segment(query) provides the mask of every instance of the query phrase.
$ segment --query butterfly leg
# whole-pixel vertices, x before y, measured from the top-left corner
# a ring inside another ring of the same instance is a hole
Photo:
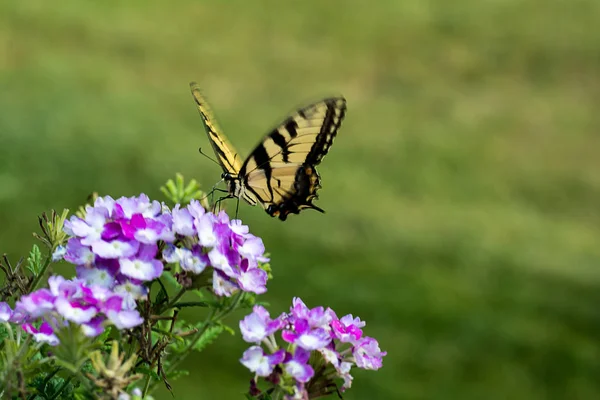
[[[224,200],[231,198],[232,198],[231,194],[226,196],[221,197],[214,203],[213,208],[213,212],[216,213],[219,211],[220,211],[220,203]]]
[[[215,191],[227,193],[229,191],[222,189],[220,189],[215,186],[219,185],[217,184],[210,190],[212,191],[208,192],[202,199],[199,200],[204,200],[210,197],[210,203],[212,204],[214,200],[214,193]]]
[[[238,196],[236,199],[237,200],[236,205],[236,207],[235,218],[238,219],[238,214],[240,199]]]

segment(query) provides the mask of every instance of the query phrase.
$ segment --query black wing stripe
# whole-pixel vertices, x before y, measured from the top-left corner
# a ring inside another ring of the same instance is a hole
[[[290,135],[291,138],[295,138],[297,135],[297,131],[296,129],[298,126],[297,122],[293,119],[291,119],[285,124],[285,128]]]
[[[346,110],[346,103],[344,98],[330,98],[299,110],[267,135],[243,164],[239,174],[243,179],[244,187],[260,200],[272,216],[279,215],[282,220],[291,212],[296,213],[301,209],[309,207],[315,208],[310,201],[316,197],[316,190],[320,187],[318,173],[313,169],[327,153],[340,126]],[[296,170],[295,181],[284,183],[278,179],[277,172],[281,168],[292,168]],[[258,187],[251,187],[254,181]]]
[[[318,165],[324,156],[327,154],[340,126],[345,113],[345,103],[342,103],[343,107],[336,107],[336,101],[331,101],[327,103],[327,111],[319,134],[306,159],[306,162],[313,165]],[[339,111],[339,115],[337,115],[338,109]]]
[[[252,158],[257,166],[256,169],[261,169],[264,173],[267,185],[267,188],[272,200],[273,196],[273,190],[271,186],[271,174],[272,170],[269,164],[270,159],[275,156],[269,157],[269,156],[264,145],[259,145],[255,150],[250,157]],[[246,187],[250,187],[247,183],[247,174],[244,177],[244,183]]]
[[[282,134],[277,131],[275,131],[270,134],[270,138],[274,141],[273,142],[282,150],[275,155],[281,153],[283,158],[284,163],[289,161],[289,154],[288,145],[286,139]]]

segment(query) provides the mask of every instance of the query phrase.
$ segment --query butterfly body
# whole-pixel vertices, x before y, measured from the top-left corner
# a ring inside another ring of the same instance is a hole
[[[216,124],[211,111],[201,94],[197,84],[191,82],[190,86],[212,147],[223,170],[222,178],[227,184],[229,197],[241,198],[251,205],[260,204],[268,214],[283,221],[290,214],[298,214],[302,209],[311,208],[321,212],[325,212],[311,202],[318,197],[316,192],[321,186],[320,177],[315,167],[327,153],[346,113],[346,100],[342,97],[333,97],[325,99],[298,110],[265,136],[243,163]]]

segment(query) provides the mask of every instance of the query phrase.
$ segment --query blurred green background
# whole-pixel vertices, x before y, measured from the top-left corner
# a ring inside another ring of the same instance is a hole
[[[388,355],[380,372],[358,371],[346,399],[594,399],[600,396],[600,34],[600,3],[596,0],[422,0],[263,2],[153,1],[0,1],[0,247],[15,260],[29,250],[39,213],[50,208],[77,207],[91,191],[117,196],[144,193],[162,200],[158,187],[178,171],[209,188],[220,178],[219,168],[197,153],[199,147],[210,149],[188,88],[188,81],[200,81],[224,130],[244,155],[292,109],[325,95],[343,93],[348,101],[348,114],[333,148],[319,169],[324,185],[318,203],[328,214],[307,211],[283,223],[241,203],[241,216],[270,250],[275,277],[262,299],[271,302],[275,315],[289,307],[292,296],[301,296],[310,306],[329,305],[341,315],[354,312],[367,321],[366,334],[377,338]],[[218,343],[186,364],[192,375],[172,383],[175,399],[241,399],[250,375],[237,361],[245,347],[239,336],[219,338]],[[156,399],[173,398],[163,389]]]

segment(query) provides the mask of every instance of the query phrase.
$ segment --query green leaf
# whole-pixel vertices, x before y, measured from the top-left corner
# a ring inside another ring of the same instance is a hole
[[[209,304],[206,302],[178,302],[173,305],[172,308],[177,308],[196,307],[209,307]]]
[[[177,173],[175,179],[176,180],[169,179],[164,186],[160,187],[161,192],[163,193],[168,200],[175,204],[181,204],[183,205],[188,203],[193,199],[201,199],[205,197],[205,193],[199,189],[200,187],[196,180],[192,179],[186,186],[183,175]]]
[[[42,260],[41,262],[42,255],[40,250],[38,246],[34,244],[32,249],[27,260],[28,263],[27,268],[31,271],[34,276],[36,276],[41,272],[42,266]]]
[[[160,378],[158,374],[152,369],[149,369],[149,368],[145,366],[141,366],[135,369],[136,374],[137,373],[140,373],[147,376],[151,376],[152,378],[156,380],[160,380]]]
[[[175,380],[183,376],[188,376],[190,371],[181,369],[182,370],[176,370],[169,374],[168,376],[169,380]]]
[[[194,350],[200,352],[207,346],[216,340],[220,334],[224,331],[224,327],[221,325],[215,325],[206,329],[204,333],[198,341],[194,346]]]
[[[165,280],[170,284],[171,284],[177,288],[181,288],[181,285],[173,275],[169,273],[164,273],[160,278]]]

